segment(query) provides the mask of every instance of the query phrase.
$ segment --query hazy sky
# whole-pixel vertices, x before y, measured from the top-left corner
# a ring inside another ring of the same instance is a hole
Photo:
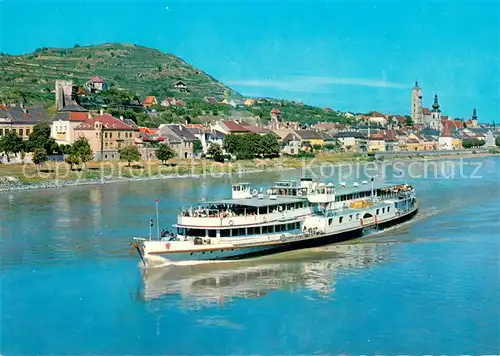
[[[75,44],[86,45],[107,42],[127,42],[153,47],[179,56],[246,95],[284,98],[341,110],[364,111],[374,110],[390,113],[408,114],[410,110],[410,93],[415,80],[419,81],[424,93],[424,106],[431,107],[434,92],[438,94],[443,114],[468,118],[476,107],[480,121],[500,121],[500,1],[423,2],[419,1],[350,2],[288,1],[196,1],[84,0],[50,1],[0,0],[0,51],[15,54],[31,52],[38,47],[71,47]]]

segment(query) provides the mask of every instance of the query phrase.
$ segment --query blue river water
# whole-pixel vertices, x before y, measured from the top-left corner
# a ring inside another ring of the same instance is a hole
[[[353,172],[352,167],[247,174],[243,176],[191,179],[177,179],[7,193],[0,193],[1,241],[0,355],[167,355],[388,354],[498,354],[500,350],[500,294],[499,271],[500,232],[500,158],[490,157],[463,160],[412,162],[374,166],[370,171]],[[170,265],[143,272],[137,256],[129,254],[130,237],[147,235],[149,218],[154,216],[154,199],[159,198],[161,226],[167,228],[175,221],[176,212],[184,205],[228,197],[231,183],[245,180],[253,185],[268,185],[277,180],[298,178],[303,174],[315,174],[335,183],[359,181],[375,174],[378,182],[414,184],[421,209],[413,221],[384,231],[375,231],[360,239],[340,244],[264,257],[249,261]]]

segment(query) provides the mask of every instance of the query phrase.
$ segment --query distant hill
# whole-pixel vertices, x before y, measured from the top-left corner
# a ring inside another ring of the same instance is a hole
[[[0,102],[25,101],[29,103],[36,102],[54,102],[55,79],[72,80],[75,84],[82,85],[93,76],[98,75],[109,84],[111,88],[124,89],[144,97],[148,95],[155,95],[160,99],[166,96],[171,96],[191,98],[200,98],[206,96],[221,96],[227,91],[234,99],[242,96],[202,71],[192,66],[176,56],[165,53],[155,49],[129,44],[110,43],[101,45],[87,46],[77,46],[68,49],[54,48],[41,48],[30,54],[15,56],[0,54],[0,70],[2,74],[0,89]],[[175,92],[171,86],[179,80],[183,81],[188,86],[189,94]]]

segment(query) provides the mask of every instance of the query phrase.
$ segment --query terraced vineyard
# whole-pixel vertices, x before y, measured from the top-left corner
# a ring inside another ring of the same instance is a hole
[[[131,44],[119,44],[114,43],[93,46],[77,47],[69,49],[47,48],[38,49],[30,54],[18,56],[0,55],[0,69],[2,73],[0,89],[0,102],[14,102],[20,100],[31,102],[53,102],[55,79],[71,80],[76,84],[84,84],[90,77],[97,75],[107,81],[112,88],[125,89],[143,97],[147,95],[155,95],[159,97],[168,96],[199,98],[205,96],[222,96],[227,89],[232,97],[240,97],[240,95],[212,77],[175,56],[161,52],[158,50]],[[178,93],[171,87],[178,79],[187,84],[189,93]]]

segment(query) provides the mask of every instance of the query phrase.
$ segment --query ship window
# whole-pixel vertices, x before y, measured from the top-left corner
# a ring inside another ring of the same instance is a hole
[[[287,230],[294,230],[295,228],[295,224],[293,223],[291,223],[287,225]]]
[[[300,229],[300,222],[296,222],[296,229]]]
[[[339,217],[339,224],[341,224],[343,220],[343,217]]]
[[[390,211],[390,207],[388,207],[387,210],[388,214]]]
[[[186,229],[186,235],[189,236],[200,237],[204,237],[206,236],[205,231],[205,229]]]
[[[264,234],[269,232],[270,230],[269,231],[269,226],[263,226],[262,229],[262,233],[264,233]]]
[[[379,215],[380,209],[377,209],[376,211],[376,215]]]
[[[259,210],[259,214],[262,215],[269,213],[267,211],[267,207],[260,207]]]
[[[328,220],[328,224],[331,225],[333,221],[333,218],[331,218]]]
[[[184,236],[185,234],[184,228],[178,227],[177,230],[177,234],[180,235]]]
[[[353,218],[352,214],[350,215],[349,216],[349,221],[352,221],[352,216]]]
[[[385,208],[386,207],[382,208],[382,213],[385,213]]]
[[[356,215],[356,220],[360,220],[359,219],[360,214],[358,212]]]
[[[216,237],[216,230],[214,229],[209,229],[208,232],[208,236],[211,237]]]
[[[220,230],[220,237],[229,237],[230,235],[230,230],[228,229],[223,229],[225,230]]]

